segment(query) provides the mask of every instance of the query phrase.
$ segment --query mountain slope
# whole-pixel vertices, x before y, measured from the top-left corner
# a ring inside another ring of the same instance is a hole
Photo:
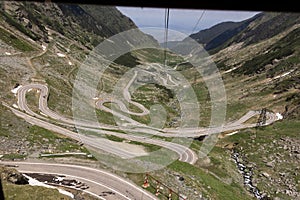
[[[269,13],[265,12],[257,14],[253,17],[243,21],[239,22],[224,22],[216,25],[206,30],[202,30],[196,33],[189,36],[194,39],[198,42],[204,45],[205,49],[209,51],[216,52],[235,43],[243,42],[245,46],[246,45],[253,44],[272,37],[300,22],[299,14],[295,13]]]
[[[195,40],[199,43],[203,44],[206,50],[210,50],[215,48],[221,45],[229,39],[242,31],[253,21],[261,15],[262,14],[259,14],[249,19],[239,22],[224,22],[216,25],[208,29],[202,30],[197,33],[190,35],[190,39],[191,38]]]
[[[240,32],[234,35],[218,47],[210,50],[212,62],[216,64],[222,77],[226,89],[227,109],[227,121],[233,121],[241,117],[250,110],[261,110],[265,107],[268,111],[277,113],[277,117],[281,120],[269,126],[252,129],[241,130],[229,136],[220,136],[219,144],[215,146],[223,149],[217,154],[220,158],[224,150],[230,156],[234,151],[238,152],[246,167],[253,170],[253,177],[251,181],[259,190],[265,199],[296,199],[300,198],[299,189],[299,159],[299,148],[300,95],[300,28],[299,13],[263,13]],[[201,80],[201,76],[196,76],[197,72],[192,68],[183,71],[186,76],[194,76],[193,85],[195,91],[205,83]],[[217,158],[218,161],[211,159],[211,163],[220,161],[220,164],[211,164],[208,168],[223,169],[227,161]],[[250,193],[254,193],[252,189],[247,186],[249,179],[242,176],[241,182]],[[251,118],[251,122],[257,122],[259,118]],[[204,98],[206,94],[202,92],[200,97]],[[213,158],[213,150],[208,157]],[[201,102],[202,107],[206,105]]]
[[[62,115],[72,117],[72,100],[73,84],[79,68],[90,53],[93,48],[106,38],[133,28],[137,28],[131,20],[122,14],[114,7],[105,7],[81,5],[23,2],[6,2],[0,2],[0,94],[1,104],[4,102],[10,105],[16,104],[16,97],[11,90],[17,86],[32,83],[46,84],[50,90],[49,107]],[[51,132],[32,125],[18,118],[8,109],[1,105],[0,110],[1,125],[0,130],[0,156],[4,155],[3,159],[16,158],[22,159],[33,154],[35,158],[40,154],[48,151],[63,152],[67,147],[71,151],[87,151],[73,140],[62,138]],[[111,87],[110,83],[116,81],[119,75],[129,69],[124,62],[117,65],[118,59],[108,70],[106,84]],[[26,99],[30,108],[37,112],[37,90],[32,90]],[[137,40],[143,40],[158,45],[153,38],[137,30],[133,36]],[[129,54],[124,56],[130,64],[138,64],[137,58]],[[100,118],[107,121],[111,117]],[[107,114],[103,111],[102,116]],[[127,45],[127,41],[122,41]]]
[[[5,21],[12,26],[35,41],[50,43],[51,38],[47,30],[51,29],[71,39],[74,39],[89,48],[95,46],[104,39],[113,35],[130,29],[137,28],[133,21],[122,14],[114,7],[103,7],[95,5],[58,4],[44,4],[29,2],[1,2],[1,9],[0,13]],[[144,38],[146,36],[142,33],[136,36],[139,37]]]
[[[37,80],[47,83],[52,91],[50,99],[50,104],[55,111],[71,113],[71,105],[72,85],[79,67],[91,50],[103,40],[121,32],[137,28],[135,24],[127,17],[122,14],[114,7],[105,7],[89,5],[64,4],[25,2],[9,2],[5,1],[0,3],[0,35],[1,42],[6,48],[2,48],[3,55],[7,53],[12,56],[3,56],[0,70],[2,81],[8,83],[3,86],[1,97],[11,95],[10,89],[14,88],[18,84],[25,84],[32,81]],[[145,41],[158,46],[157,40],[137,30],[132,37],[131,43]],[[130,53],[115,61],[123,60],[129,61],[121,64],[133,67],[138,63],[138,59]],[[115,76],[120,69],[116,67],[111,75]],[[64,105],[56,105],[56,102],[65,102],[69,102]],[[120,40],[123,44],[128,46],[128,41]]]
[[[238,42],[244,42],[247,44],[252,44],[272,37],[300,22],[300,15],[297,13],[263,13],[263,14],[250,24],[247,28],[243,33],[238,35],[234,40]]]
[[[189,194],[197,199],[201,199],[202,195],[207,199],[253,198],[244,187],[244,180],[230,159],[231,151],[225,150],[229,146],[235,147],[239,150],[246,149],[243,153],[253,167],[254,174],[253,179],[262,192],[284,199],[294,199],[299,184],[295,185],[300,175],[294,175],[292,169],[299,163],[296,139],[299,125],[299,77],[300,61],[299,46],[300,24],[296,15],[277,13],[263,13],[249,20],[239,23],[224,23],[204,32],[201,40],[212,53],[211,57],[218,67],[226,89],[227,109],[227,123],[238,119],[250,110],[260,110],[264,108],[283,115],[283,120],[265,128],[247,129],[227,138],[216,145],[207,158],[201,159],[193,166],[177,161],[161,172],[156,172],[159,179],[172,184],[172,188],[182,188],[181,192]],[[16,104],[16,98],[10,90],[19,85],[24,85],[32,82],[46,84],[50,90],[48,102],[50,109],[64,116],[72,117],[72,100],[73,85],[78,69],[89,54],[91,49],[105,38],[136,26],[131,21],[112,7],[105,8],[80,5],[45,4],[6,2],[1,4],[0,25],[0,80],[1,100],[11,105]],[[5,154],[5,158],[22,158],[42,150],[60,152],[66,149],[74,151],[84,151],[74,140],[68,140],[17,118],[7,108],[0,106],[1,127],[0,132],[1,143],[0,153]],[[112,91],[114,86],[126,72],[141,63],[164,63],[164,52],[153,49],[145,49],[117,59],[107,70],[98,86],[101,95]],[[193,87],[200,104],[201,126],[209,126],[211,109],[210,94],[201,75],[178,55],[167,54],[168,65],[182,73]],[[134,100],[138,100],[147,107],[166,100],[174,109],[168,112],[175,111],[173,116],[177,117],[178,112],[175,101],[170,101],[172,94],[170,90],[150,84],[150,86],[139,88],[132,96]],[[26,98],[29,107],[37,112],[38,90],[31,90]],[[115,124],[112,114],[96,110],[100,123]],[[195,140],[191,146],[193,150],[198,151],[203,142]],[[154,42],[152,38],[142,33],[136,33],[140,38]],[[267,163],[276,159],[276,167],[266,167]],[[137,184],[141,186],[144,176],[137,180]],[[282,176],[283,171],[286,176],[294,178],[287,179]],[[278,185],[273,177],[281,180]],[[147,123],[151,119],[145,118],[143,122]],[[282,145],[281,149],[277,151],[277,145]],[[291,192],[286,192],[291,184]],[[138,80],[147,79],[146,75]],[[249,120],[256,122],[256,117]]]
[[[289,24],[295,24],[286,29],[282,29],[280,33],[257,42],[255,42],[259,36],[255,37],[244,38],[244,42],[239,42],[239,40],[232,40],[232,44],[226,48],[213,55],[215,61],[220,70],[224,70],[224,75],[227,82],[231,82],[235,81],[236,86],[243,88],[239,98],[240,101],[246,100],[247,101],[252,98],[254,103],[257,96],[262,96],[266,99],[262,99],[263,103],[261,101],[260,105],[264,104],[270,108],[277,109],[287,118],[293,117],[299,119],[299,94],[300,84],[299,80],[300,76],[299,65],[300,48],[299,27],[299,15]],[[278,25],[277,21],[273,21],[276,25],[269,25],[272,27],[285,27],[285,23]],[[257,29],[255,26],[253,30],[249,29],[248,32],[252,32]],[[235,37],[240,39],[241,34]],[[239,93],[238,91],[234,91],[235,94]],[[248,85],[244,83],[242,82],[248,82]],[[271,31],[266,31],[267,33]]]

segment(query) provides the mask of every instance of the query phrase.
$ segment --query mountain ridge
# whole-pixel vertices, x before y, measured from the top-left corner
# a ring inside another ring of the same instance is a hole
[[[228,46],[234,43],[238,43],[242,42],[246,45],[254,44],[263,40],[274,36],[296,24],[300,22],[300,15],[297,13],[281,13],[261,12],[250,18],[239,22],[223,22],[213,26],[209,28],[190,35],[189,37],[195,40],[199,43],[203,45],[206,50],[215,53]]]

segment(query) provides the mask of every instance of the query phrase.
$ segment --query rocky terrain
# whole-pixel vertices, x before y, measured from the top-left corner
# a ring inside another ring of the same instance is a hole
[[[300,116],[300,65],[300,15],[295,13],[261,13],[250,19],[237,23],[225,22],[190,36],[206,47],[213,61],[217,66],[222,76],[226,90],[227,100],[227,121],[234,121],[250,110],[260,110],[264,108],[284,116],[281,121],[267,127],[254,129],[247,129],[232,135],[222,137],[207,158],[199,160],[194,166],[176,161],[165,169],[150,174],[175,191],[185,195],[192,199],[295,199],[299,198],[300,184],[299,166],[300,160],[299,120]],[[47,84],[50,90],[48,102],[51,109],[65,116],[72,116],[71,103],[73,84],[79,67],[93,48],[106,38],[123,31],[136,27],[130,19],[119,12],[116,8],[84,5],[44,4],[25,2],[0,2],[0,91],[1,101],[11,105],[16,103],[15,95],[11,90],[17,86],[34,82]],[[5,107],[0,105],[0,159],[37,159],[41,153],[83,152],[90,153],[83,146],[72,140],[28,123],[18,118]],[[109,92],[122,75],[132,68],[144,63],[164,63],[163,51],[145,49],[140,51],[129,53],[117,59],[105,72],[104,81],[97,87],[103,92]],[[211,105],[209,92],[201,76],[188,64],[178,65],[185,62],[185,57],[168,52],[169,63],[187,78],[194,88],[201,106],[201,126],[209,126]],[[162,102],[170,109],[170,126],[178,123],[176,116],[178,108],[171,92],[166,88],[151,84],[140,88],[132,95],[135,101],[149,100],[146,106]],[[102,123],[113,124],[114,120],[112,114],[97,110],[97,115]],[[26,98],[30,108],[37,110],[37,91],[32,90]],[[129,177],[141,186],[144,174],[121,174]],[[153,38],[139,31],[136,37],[157,44]],[[201,138],[192,143],[191,148],[197,152],[202,144]],[[138,81],[143,82],[152,81],[143,76]],[[232,157],[233,149],[238,155],[238,160]],[[143,122],[148,123],[150,118],[140,119]],[[250,119],[256,123],[258,119]]]
[[[59,199],[66,200],[70,199],[68,196],[60,194],[56,189],[51,189],[42,187],[34,186],[30,186],[27,178],[22,174],[9,166],[0,166],[0,173],[1,177],[2,187],[0,187],[4,189],[4,199],[27,199],[37,196],[31,196],[34,194],[38,194],[43,197],[49,199]]]

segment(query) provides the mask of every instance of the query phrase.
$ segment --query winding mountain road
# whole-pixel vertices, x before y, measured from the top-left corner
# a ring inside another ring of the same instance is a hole
[[[93,148],[93,149],[97,149],[109,153],[116,155],[124,159],[132,158],[140,155],[135,154],[113,144],[107,139],[103,138],[99,138],[95,136],[89,135],[84,135],[79,133],[73,132],[69,130],[32,116],[11,107],[9,107],[16,115],[24,119],[30,123],[61,134],[73,139]],[[119,137],[129,140],[141,142],[156,145],[168,149],[177,153],[180,161],[185,162],[192,164],[196,162],[198,158],[196,153],[188,148],[182,145],[164,141],[162,140],[148,138],[125,134],[120,133],[111,131],[99,130],[86,128],[86,130],[91,130],[103,134],[113,135]]]
[[[121,130],[132,132],[141,132],[147,134],[155,135],[163,137],[189,137],[193,138],[226,131],[232,131],[242,129],[255,127],[257,123],[253,124],[244,123],[249,119],[261,113],[258,111],[250,111],[238,120],[234,122],[227,123],[221,127],[197,128],[172,128],[156,129],[152,127],[149,127],[134,120],[120,113],[115,112],[109,108],[105,107],[103,104],[109,101],[118,104],[121,110],[126,113],[128,110],[123,102],[117,100],[113,100],[106,98],[100,99],[102,100],[97,100],[96,105],[99,108],[104,110],[104,111],[113,113],[116,116],[126,120],[129,122],[132,122],[132,126],[128,127],[121,127]],[[39,110],[45,115],[60,122],[66,123],[68,125],[75,125],[84,129],[85,127],[97,129],[114,130],[120,130],[120,127],[111,125],[96,123],[88,121],[78,121],[74,122],[74,120],[60,115],[54,112],[48,108],[47,103],[48,89],[46,85],[38,84],[29,84],[21,87],[17,92],[18,104],[19,109],[31,115],[39,118],[44,120],[47,119],[43,116],[33,112],[27,105],[26,100],[26,93],[32,89],[36,89],[40,91],[39,106]],[[267,112],[266,114],[267,118],[266,125],[268,125],[278,120],[278,119],[275,113]],[[133,112],[130,114],[134,114]]]
[[[145,136],[150,135],[154,135],[164,137],[188,137],[193,138],[222,132],[254,127],[257,125],[255,124],[245,124],[246,121],[256,115],[261,114],[257,111],[250,111],[237,121],[228,123],[220,127],[198,128],[172,128],[156,129],[140,123],[122,114],[114,111],[103,105],[107,102],[117,104],[122,112],[133,115],[142,116],[149,114],[149,110],[139,103],[132,101],[129,89],[138,75],[138,71],[134,71],[134,74],[123,90],[123,97],[127,102],[136,106],[142,111],[138,113],[129,111],[125,104],[120,99],[106,98],[98,99],[95,103],[97,107],[107,112],[110,112],[116,116],[128,121],[132,125],[122,127],[81,120],[74,122],[74,120],[60,115],[48,108],[47,99],[49,93],[47,85],[37,84],[30,84],[20,87],[17,92],[18,106],[21,111],[25,111],[25,113],[12,108],[15,114],[32,123],[65,135],[94,148],[118,155],[122,158],[131,158],[137,156],[137,155],[110,144],[106,139],[94,136],[77,133],[68,130],[54,124],[49,121],[48,117],[60,123],[75,126],[83,130],[95,132],[101,134],[107,134],[116,136],[128,140],[157,145],[168,149],[175,152],[179,155],[179,160],[192,164],[196,162],[198,158],[196,153],[191,150],[186,146],[158,139],[154,139],[147,137],[143,137],[132,134],[124,134],[117,131],[120,130],[124,130],[130,133],[136,132],[145,134]],[[26,97],[26,93],[33,89],[39,90],[39,109],[42,115],[35,113],[27,106]],[[273,113],[267,111],[267,120],[265,125],[270,124],[277,120],[277,116]],[[166,74],[169,81],[177,85],[175,81],[171,79],[171,75]],[[162,81],[167,84],[167,79]]]
[[[105,97],[97,99],[95,106],[99,109],[109,112],[122,119],[129,122],[130,126],[116,126],[83,120],[74,120],[57,113],[48,108],[47,98],[49,94],[48,86],[41,84],[30,84],[20,87],[17,92],[17,103],[18,109],[12,107],[4,103],[3,104],[14,112],[18,116],[30,123],[58,133],[78,141],[94,149],[119,156],[120,158],[127,159],[134,158],[144,155],[129,151],[117,145],[113,145],[111,141],[105,138],[99,137],[96,135],[91,135],[73,132],[56,124],[76,127],[83,130],[103,135],[112,135],[127,140],[156,145],[170,150],[177,153],[180,161],[191,164],[195,164],[198,159],[197,154],[186,146],[179,144],[149,137],[153,135],[172,138],[176,137],[193,138],[228,131],[232,131],[247,128],[255,127],[256,124],[244,123],[249,119],[261,113],[258,111],[250,111],[238,120],[233,122],[228,123],[220,127],[200,128],[167,128],[159,129],[145,125],[126,116],[123,113],[140,116],[148,115],[150,111],[139,103],[132,101],[129,89],[132,84],[137,77],[138,73],[136,70],[133,76],[124,89],[122,94],[125,101],[139,108],[142,112],[134,112],[130,111],[122,100]],[[32,173],[59,174],[74,178],[87,183],[90,187],[87,192],[101,199],[113,200],[118,199],[158,199],[152,195],[131,183],[117,176],[101,170],[80,166],[62,164],[44,163],[14,162],[0,162],[0,164],[11,164],[19,166],[18,170],[22,172]],[[39,94],[39,106],[40,114],[33,112],[28,106],[26,100],[26,93],[34,88]],[[168,74],[166,74],[167,79],[159,77],[164,84],[171,87],[180,85]],[[266,112],[267,122],[263,125],[268,125],[279,120],[275,113]],[[113,103],[118,105],[123,114],[116,112],[104,105],[106,103]],[[104,198],[98,195],[103,191],[111,191],[115,194]],[[120,130],[126,131],[128,134],[120,133]],[[133,134],[130,133],[141,133],[145,135],[141,135]],[[173,84],[170,86],[168,82]]]
[[[30,162],[18,162],[0,161],[0,164],[5,165],[17,165],[16,169],[23,173],[32,173],[53,174],[65,176],[82,182],[88,185],[90,187],[83,192],[88,193],[100,199],[113,200],[156,200],[157,198],[153,195],[148,192],[137,186],[133,183],[118,176],[109,172],[102,170],[88,167],[84,166],[64,164],[52,163]],[[113,194],[102,197],[103,192],[107,192],[108,191],[112,192]]]

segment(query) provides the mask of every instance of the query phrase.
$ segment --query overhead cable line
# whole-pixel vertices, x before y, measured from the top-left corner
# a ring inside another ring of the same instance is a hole
[[[165,29],[164,44],[164,66],[166,66],[167,60],[167,50],[168,44],[167,46],[168,42],[168,37],[169,21],[169,8],[166,8],[165,11]]]
[[[203,10],[202,14],[200,16],[197,21],[197,22],[192,30],[191,34],[193,34],[197,27],[199,23],[202,19],[206,11],[207,10]]]

